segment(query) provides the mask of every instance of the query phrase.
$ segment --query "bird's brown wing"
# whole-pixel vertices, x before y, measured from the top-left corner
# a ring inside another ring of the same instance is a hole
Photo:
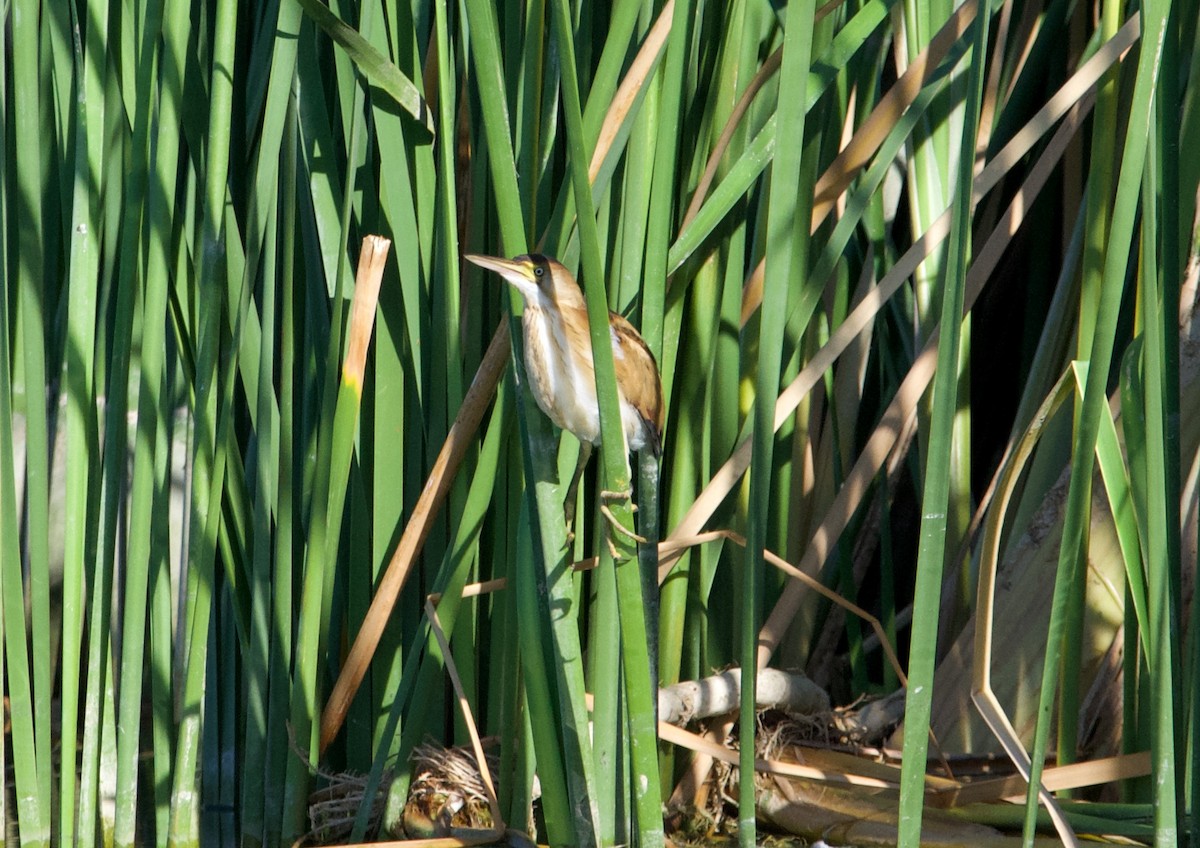
[[[664,407],[660,375],[653,354],[635,328],[623,317],[615,313],[610,313],[610,323],[614,336],[614,346],[620,346],[620,354],[614,349],[614,362],[617,380],[628,402],[633,405],[642,419],[649,437],[647,441],[656,457],[661,454],[661,439],[664,422]]]

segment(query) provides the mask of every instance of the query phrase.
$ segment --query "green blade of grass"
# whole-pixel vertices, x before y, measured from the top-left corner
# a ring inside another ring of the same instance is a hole
[[[119,515],[125,490],[128,458],[127,421],[135,282],[132,273],[116,280],[113,258],[104,267],[112,315],[111,342],[103,336],[100,342],[107,351],[102,378],[96,381],[105,390],[104,425],[102,437],[101,508],[99,538],[90,576],[88,685],[86,694],[82,776],[79,806],[78,839],[81,846],[94,845],[99,821],[102,840],[115,840],[115,811],[100,803],[100,798],[115,795],[116,749],[114,679],[111,614]],[[103,217],[105,228],[102,249],[109,256],[119,255],[123,268],[135,262],[132,237],[137,228],[124,218],[142,201],[146,175],[144,160],[136,157],[126,163],[125,116],[121,110],[122,94],[112,76],[106,80],[104,137],[109,145],[106,172],[126,171],[123,192],[108,192]],[[124,206],[112,202],[116,199],[124,200]],[[98,329],[108,329],[103,321]]]
[[[194,280],[199,309],[197,321],[194,410],[195,426],[192,448],[194,466],[188,551],[188,584],[193,605],[183,625],[186,645],[171,808],[169,845],[184,846],[196,844],[201,799],[196,786],[202,723],[202,697],[208,642],[220,508],[220,491],[224,476],[225,450],[217,450],[218,363],[222,320],[225,309],[225,266],[221,247],[225,240],[226,181],[230,169],[230,123],[216,119],[209,124],[205,148],[207,157],[203,196],[203,217]],[[232,109],[234,54],[237,25],[237,4],[224,0],[215,8],[210,79],[211,115],[226,115]]]
[[[9,699],[13,760],[12,770],[16,795],[16,813],[22,845],[49,844],[49,828],[38,825],[42,817],[37,784],[37,760],[26,624],[15,483],[12,384],[7,375],[11,374],[9,329],[12,325],[10,318],[7,279],[0,287],[0,381],[0,575],[0,624],[5,656],[2,670]],[[6,223],[7,207],[0,208],[0,223]]]
[[[1139,538],[1139,518],[1135,513],[1129,473],[1117,434],[1115,423],[1110,416],[1102,415],[1097,440],[1096,455],[1113,515],[1114,523],[1125,564],[1127,592],[1139,632],[1147,632],[1149,624],[1142,544]],[[1126,444],[1130,443],[1130,427],[1134,420],[1126,414],[1122,423],[1126,434]],[[1076,363],[1077,378],[1086,375],[1086,363]],[[1077,393],[1082,393],[1084,380],[1078,379]],[[1147,650],[1146,643],[1139,638],[1138,642],[1143,653]]]
[[[1085,228],[1085,242],[1077,324],[1076,357],[1083,360],[1090,355],[1099,314],[1105,245],[1108,240],[1112,214],[1114,176],[1117,160],[1118,117],[1121,110],[1119,68],[1112,68],[1098,85],[1091,145]],[[1075,573],[1076,585],[1071,597],[1063,646],[1062,693],[1057,732],[1057,754],[1059,763],[1073,763],[1077,756],[1078,719],[1081,695],[1077,683],[1080,671],[1084,621],[1084,569]],[[1108,0],[1101,4],[1099,26],[1095,34],[1104,41],[1115,35],[1121,22],[1122,8],[1119,2]],[[1076,419],[1082,414],[1082,396],[1077,396]],[[1087,558],[1087,538],[1077,556],[1082,559]],[[1090,498],[1084,498],[1084,504],[1090,504]]]
[[[766,270],[755,370],[755,392],[746,559],[741,586],[740,664],[742,669],[739,718],[739,774],[741,787],[753,786],[756,751],[756,674],[758,666],[758,607],[767,538],[774,449],[774,410],[782,367],[782,346],[789,300],[822,283],[807,276],[812,195],[796,189],[801,180],[801,158],[809,99],[809,78],[812,56],[815,3],[810,0],[789,6],[786,24],[780,77],[776,135],[789,143],[776,145],[767,213]],[[738,832],[740,845],[749,848],[756,844],[755,792],[740,792],[739,799]]]
[[[547,689],[528,694],[539,767],[563,776],[560,782],[547,784],[558,789],[564,787],[569,798],[558,796],[546,811],[549,840],[586,845],[595,844],[599,827],[592,781],[591,756],[583,694],[581,652],[573,618],[555,618],[550,627],[551,636],[544,642],[525,630],[535,630],[535,611],[525,606],[519,635],[528,684],[538,677],[536,664],[545,661],[531,654],[545,643],[556,656],[551,672],[558,683],[553,693]],[[473,1],[466,4],[468,22],[473,35],[471,51],[477,74],[488,155],[502,243],[509,256],[523,251],[525,244],[513,152],[509,131],[495,22],[489,5]],[[548,603],[570,603],[568,581],[561,568],[566,550],[562,511],[562,490],[552,464],[554,440],[549,423],[526,392],[518,406],[530,511],[538,520],[529,522],[533,537],[531,550],[538,566],[534,571],[523,570],[519,580],[545,582]],[[519,385],[526,385],[519,321],[511,322],[515,372]],[[557,723],[563,724],[562,742],[553,744],[543,731]],[[519,551],[516,559],[523,569],[533,565]],[[514,310],[520,300],[516,292],[509,293]]]
[[[50,425],[47,413],[46,326],[43,315],[52,308],[52,288],[47,283],[47,223],[43,219],[47,198],[45,180],[47,170],[40,138],[44,83],[40,71],[40,40],[38,2],[14,2],[12,12],[12,80],[15,184],[21,199],[20,225],[15,234],[15,297],[20,346],[19,362],[24,378],[23,410],[25,419],[24,556],[27,560],[27,585],[30,611],[29,660],[32,673],[33,744],[38,756],[28,765],[36,770],[37,800],[27,810],[33,817],[22,817],[22,840],[32,843],[49,840],[51,828],[52,756],[51,714],[53,685],[50,652],[49,475]]]
[[[270,414],[274,399],[273,376],[275,364],[276,328],[276,287],[273,278],[263,281],[261,297],[262,321],[261,347],[258,359],[258,396],[257,461],[255,467],[253,512],[253,548],[248,589],[251,599],[249,643],[245,657],[244,761],[247,774],[260,774],[266,770],[268,687],[271,676],[271,557],[272,549],[271,516],[277,501],[276,485],[279,472],[278,432]],[[261,783],[244,781],[240,801],[241,837],[257,841],[265,839],[265,780]],[[264,257],[267,268],[277,265],[276,247],[281,240],[284,251],[292,246],[286,230],[280,228],[276,237],[273,216],[269,222]],[[284,182],[280,205],[283,216],[294,215],[294,181],[295,147],[288,144],[283,151],[284,161],[291,163],[293,180]],[[294,142],[294,111],[288,109],[290,134],[284,137]]]
[[[1179,326],[1175,307],[1162,301],[1169,288],[1160,271],[1158,229],[1159,162],[1164,136],[1154,131],[1154,144],[1148,148],[1143,175],[1142,196],[1149,199],[1142,209],[1140,306],[1143,320],[1142,372],[1144,379],[1139,393],[1146,438],[1140,446],[1145,452],[1145,503],[1148,629],[1144,630],[1153,670],[1151,717],[1155,804],[1155,844],[1173,844],[1179,840],[1183,776],[1177,754],[1180,720],[1175,708],[1180,652],[1178,647],[1179,613],[1178,474],[1169,473],[1167,406],[1179,407],[1167,399],[1178,391],[1178,372],[1166,364],[1178,351],[1177,334],[1166,330],[1163,325]],[[1166,36],[1162,45],[1165,57],[1171,36]],[[1171,5],[1168,1],[1163,20],[1169,20]],[[1167,383],[1168,372],[1174,377],[1174,388]],[[1169,341],[1174,346],[1170,354],[1165,346]],[[1157,97],[1166,94],[1165,82]]]
[[[124,573],[124,594],[122,606],[119,697],[117,728],[117,806],[114,838],[118,846],[134,845],[138,804],[138,772],[143,682],[142,669],[146,646],[147,587],[150,552],[150,514],[153,496],[153,444],[156,434],[165,332],[159,319],[157,328],[147,328],[151,341],[141,351],[142,378],[139,387],[137,436],[129,518],[129,545]],[[143,57],[135,82],[144,103],[134,117],[133,146],[134,167],[144,181],[149,149],[151,91],[154,69],[152,51],[161,30],[161,10],[149,9],[144,41],[137,46]],[[141,263],[137,248],[138,213],[142,198],[135,195],[127,209],[122,242],[122,267],[129,269],[122,285],[132,287],[138,278],[133,269]],[[166,286],[160,279],[155,286],[147,285],[147,298],[157,296],[149,292]],[[141,396],[147,391],[156,392],[153,398]],[[132,312],[132,291],[127,295]],[[156,314],[150,306],[149,315]]]
[[[169,826],[175,722],[172,666],[174,642],[171,605],[170,546],[167,527],[170,498],[169,463],[173,420],[171,391],[174,371],[166,357],[172,230],[175,208],[177,167],[180,148],[180,103],[182,99],[186,45],[190,28],[187,10],[175,5],[161,25],[164,41],[156,131],[155,160],[147,198],[146,281],[142,315],[143,323],[138,428],[135,454],[134,507],[146,510],[145,540],[150,643],[153,762],[156,828],[162,845]],[[137,497],[148,498],[148,504],[139,504]]]
[[[325,5],[317,0],[296,0],[310,18],[332,39],[343,48],[366,77],[385,91],[407,112],[430,132],[434,132],[430,110],[415,85],[385,56],[372,46],[369,41],[339,18]]]
[[[1089,372],[1073,442],[1071,476],[1046,649],[1033,750],[1030,787],[1039,786],[1048,743],[1052,708],[1066,623],[1064,617],[1082,564],[1078,560],[1086,534],[1094,451],[1102,406],[1106,401],[1106,383],[1111,362],[1126,265],[1136,217],[1142,172],[1150,133],[1150,111],[1157,86],[1167,8],[1162,4],[1149,5],[1141,22],[1143,35],[1132,97],[1125,145],[1122,155],[1109,239],[1106,246],[1103,278],[1089,362]],[[1025,844],[1032,845],[1038,794],[1032,788],[1027,797],[1024,834]]]
[[[80,668],[88,541],[99,493],[97,425],[94,401],[95,386],[96,314],[100,271],[99,208],[103,171],[104,94],[99,63],[104,56],[108,14],[107,5],[98,2],[87,6],[86,51],[75,4],[69,4],[74,25],[72,42],[75,74],[80,95],[76,101],[70,269],[67,347],[65,360],[68,400],[67,417],[67,502],[64,519],[63,635],[61,745],[63,751],[77,750],[80,697]],[[76,770],[60,768],[60,838],[65,845],[75,843]],[[92,553],[97,541],[93,532],[90,536]]]
[[[670,247],[667,260],[667,274],[675,273],[701,245],[739,199],[746,194],[776,154],[776,127],[777,115],[773,114],[755,135],[753,140],[719,183],[715,186],[698,213],[675,238]],[[849,22],[843,27],[830,45],[812,65],[808,74],[804,98],[806,112],[813,107],[836,76],[837,71],[850,60],[885,19],[892,2],[871,1]],[[947,61],[953,63],[961,53],[956,51]]]
[[[973,22],[968,75],[969,87],[959,153],[940,317],[941,336],[932,397],[932,410],[921,509],[922,514],[914,596],[912,646],[909,659],[898,839],[901,846],[920,845],[925,779],[943,565],[947,544],[948,518],[952,481],[952,459],[958,401],[959,359],[962,337],[964,292],[970,253],[973,172],[991,15],[986,10]]]
[[[295,524],[297,498],[293,490],[296,464],[295,445],[299,417],[296,413],[297,355],[297,289],[302,275],[296,275],[295,263],[300,249],[296,235],[299,142],[297,93],[294,74],[285,131],[284,150],[280,282],[279,403],[280,407],[278,461],[274,483],[278,496],[275,531],[272,552],[273,585],[267,715],[267,745],[263,786],[263,845],[271,845],[280,842],[286,819],[284,804],[290,747],[286,726],[289,709],[289,680],[293,641],[293,543],[298,534]]]
[[[282,505],[290,496],[284,485],[290,471],[290,456],[283,448],[284,417],[290,414],[291,403],[276,405],[273,381],[275,344],[279,335],[291,338],[287,310],[293,301],[284,294],[283,330],[276,330],[276,283],[269,271],[262,282],[261,302],[262,320],[257,349],[239,359],[257,363],[256,383],[244,385],[248,396],[254,391],[256,458],[253,489],[252,544],[246,590],[250,596],[245,661],[244,759],[247,773],[264,775],[262,782],[246,781],[241,789],[240,820],[242,837],[270,845],[279,840],[284,768],[271,749],[287,742],[279,717],[287,673],[286,648],[290,631],[290,555],[289,535],[283,529],[273,538],[271,520],[274,514],[279,528],[290,526],[290,511]],[[256,254],[263,244],[265,268],[279,267],[280,287],[289,292],[295,248],[297,123],[294,89],[296,82],[296,44],[301,22],[300,9],[293,4],[282,4],[274,26],[278,35],[271,51],[262,51],[265,112],[255,164],[254,210],[248,228],[249,251]],[[291,373],[281,368],[281,394],[291,391]]]
[[[631,479],[618,402],[615,370],[610,335],[607,298],[604,291],[601,251],[587,169],[590,159],[585,145],[575,47],[571,34],[569,9],[565,0],[552,2],[552,22],[561,60],[563,107],[566,119],[568,158],[572,187],[577,205],[587,307],[600,415],[604,489],[622,493],[631,490]],[[657,685],[651,678],[642,583],[637,570],[618,565],[617,580],[626,691],[630,726],[630,740],[639,844],[661,845],[663,837],[655,722]],[[628,497],[609,506],[616,521],[628,527],[633,524]],[[618,541],[618,552],[629,558],[629,539]],[[674,19],[673,26],[687,27],[681,16]]]

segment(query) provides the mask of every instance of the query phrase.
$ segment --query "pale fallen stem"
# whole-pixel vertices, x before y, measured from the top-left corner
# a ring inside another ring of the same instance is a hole
[[[1043,774],[1043,786],[1052,793],[1095,786],[1148,775],[1151,771],[1151,755],[1147,751],[1046,768]],[[1023,800],[1027,783],[1021,775],[1012,775],[1005,777],[973,781],[969,784],[940,790],[930,799],[933,806],[952,807],[975,803],[1014,802]]]
[[[773,774],[819,781],[827,783],[885,789],[898,787],[899,772],[895,782],[843,772],[836,772],[804,765],[768,759],[755,758],[755,772]],[[714,743],[702,736],[673,725],[659,722],[659,737],[671,743],[703,754],[713,759],[737,766],[738,762],[738,752]]]

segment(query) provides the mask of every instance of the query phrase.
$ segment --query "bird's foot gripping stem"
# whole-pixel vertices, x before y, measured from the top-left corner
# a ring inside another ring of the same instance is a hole
[[[600,494],[601,502],[599,509],[611,528],[626,537],[640,544],[647,544],[648,540],[643,536],[638,534],[620,522],[612,512],[606,502],[625,500],[631,497],[631,490],[619,491],[602,490]],[[610,552],[615,560],[620,558],[614,542],[611,533],[607,533],[606,539]],[[636,511],[638,506],[631,504],[632,511]]]

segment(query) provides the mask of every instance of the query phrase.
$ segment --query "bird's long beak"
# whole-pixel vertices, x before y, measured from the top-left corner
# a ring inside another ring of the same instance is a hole
[[[534,284],[533,271],[531,263],[478,254],[464,254],[467,260],[483,268],[496,272],[510,282],[516,285]]]
[[[513,260],[490,256],[471,254],[465,254],[466,259],[483,268],[496,272],[517,289],[527,303],[536,301],[538,297],[538,286],[534,275],[535,265],[526,257],[521,257]]]

